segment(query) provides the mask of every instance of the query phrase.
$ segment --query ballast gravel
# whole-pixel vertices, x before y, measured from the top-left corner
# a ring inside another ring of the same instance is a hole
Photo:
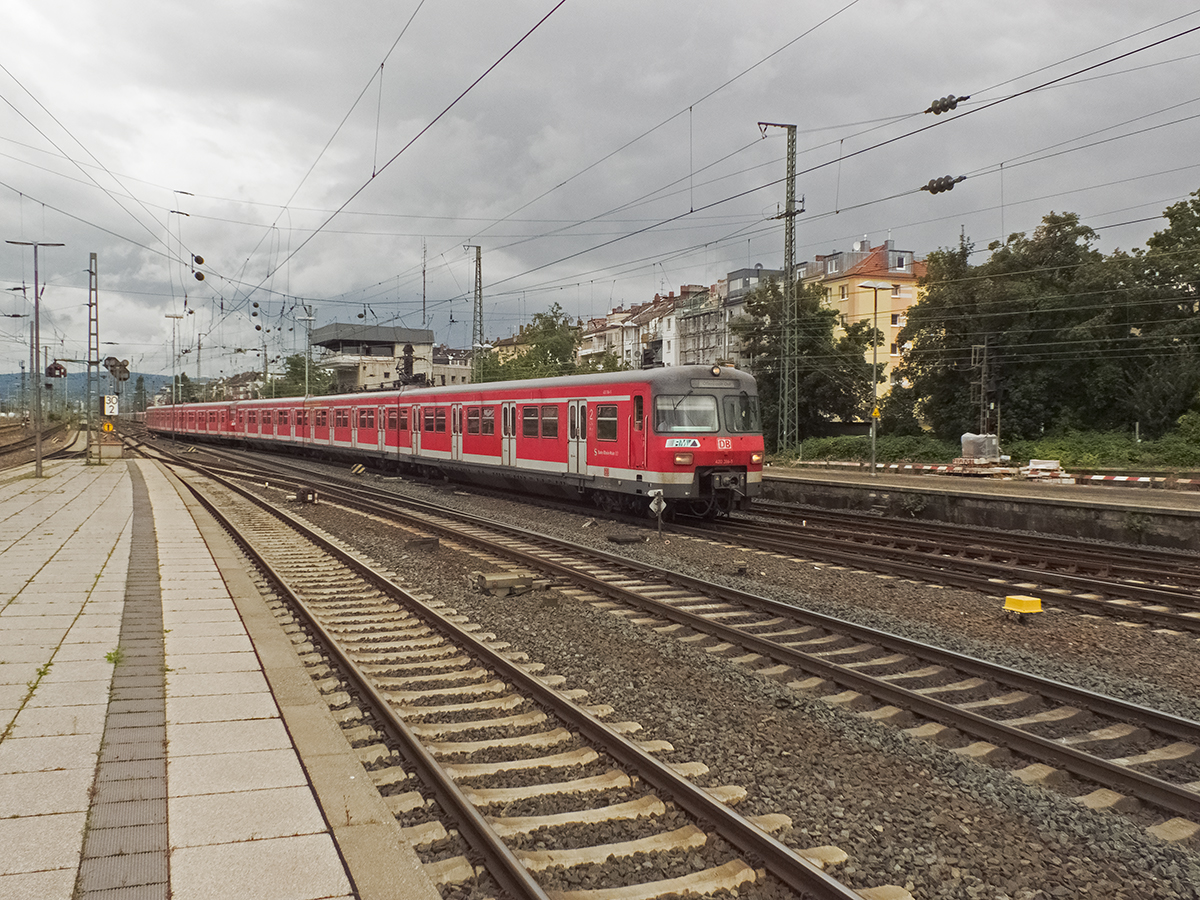
[[[794,820],[784,842],[799,848],[834,844],[850,857],[831,874],[853,887],[899,884],[924,900],[959,898],[998,900],[1200,898],[1200,847],[1161,842],[1123,814],[1089,811],[1062,794],[1021,783],[1004,773],[802,695],[722,658],[550,590],[494,599],[469,587],[467,573],[486,566],[444,546],[430,552],[406,547],[407,535],[320,504],[288,508],[363,552],[546,666],[545,672],[566,676],[568,688],[587,688],[590,703],[610,703],[617,719],[640,722],[639,738],[668,740],[676,749],[667,759],[700,761],[711,771],[698,782],[707,786],[738,784],[749,794],[737,808],[745,815],[784,813]],[[368,475],[375,486],[637,558],[825,613],[1191,718],[1200,718],[1200,646],[1194,637],[1164,634],[1054,610],[1027,627],[1008,620],[1000,611],[1000,599],[667,535],[660,540],[652,527],[612,523],[589,513],[541,508],[444,486]],[[616,546],[613,535],[646,537],[644,543]]]

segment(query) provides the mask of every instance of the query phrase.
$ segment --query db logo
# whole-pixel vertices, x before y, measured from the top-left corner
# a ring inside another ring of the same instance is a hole
[[[728,438],[717,438],[717,450],[732,450],[732,441]]]

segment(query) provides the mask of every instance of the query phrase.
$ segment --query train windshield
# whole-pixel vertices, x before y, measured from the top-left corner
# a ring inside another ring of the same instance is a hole
[[[659,395],[655,397],[654,408],[654,428],[657,433],[695,432],[715,432],[719,430],[717,402],[715,396],[690,394],[680,395]]]
[[[761,423],[757,397],[751,396],[744,392],[734,396],[724,396],[723,401],[723,415],[727,431],[734,433],[756,433],[761,431]]]

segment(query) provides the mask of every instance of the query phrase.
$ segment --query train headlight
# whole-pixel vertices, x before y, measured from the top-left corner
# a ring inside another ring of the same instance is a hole
[[[690,452],[677,452],[674,456],[674,465],[685,466],[693,464],[694,455]]]
[[[711,374],[715,377],[720,375],[721,369],[719,365],[713,365],[711,368]]]
[[[763,459],[763,452],[755,452],[751,454],[750,461],[752,465],[758,465],[762,463]]]

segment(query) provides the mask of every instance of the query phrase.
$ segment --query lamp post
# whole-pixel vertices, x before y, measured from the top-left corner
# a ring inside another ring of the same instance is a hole
[[[870,434],[871,442],[871,476],[876,477],[876,441],[877,425],[879,418],[877,389],[878,323],[878,290],[882,288],[890,290],[892,287],[891,283],[878,281],[867,281],[859,284],[860,288],[871,289],[873,293],[872,341],[871,426]]]
[[[172,382],[171,391],[172,419],[172,440],[176,440],[176,408],[177,400],[176,351],[176,335],[177,321],[173,321],[172,326]],[[175,320],[179,320],[183,318],[183,314],[166,314],[165,318]]]
[[[22,246],[32,246],[34,253],[34,286],[35,290],[34,309],[34,328],[33,341],[36,362],[36,349],[40,344],[40,296],[38,266],[38,249],[42,246],[50,246],[61,247],[65,244],[53,242],[42,242],[16,241],[8,240],[7,243]],[[39,377],[38,387],[34,393],[35,462],[35,478],[42,478],[41,401],[41,390]]]

